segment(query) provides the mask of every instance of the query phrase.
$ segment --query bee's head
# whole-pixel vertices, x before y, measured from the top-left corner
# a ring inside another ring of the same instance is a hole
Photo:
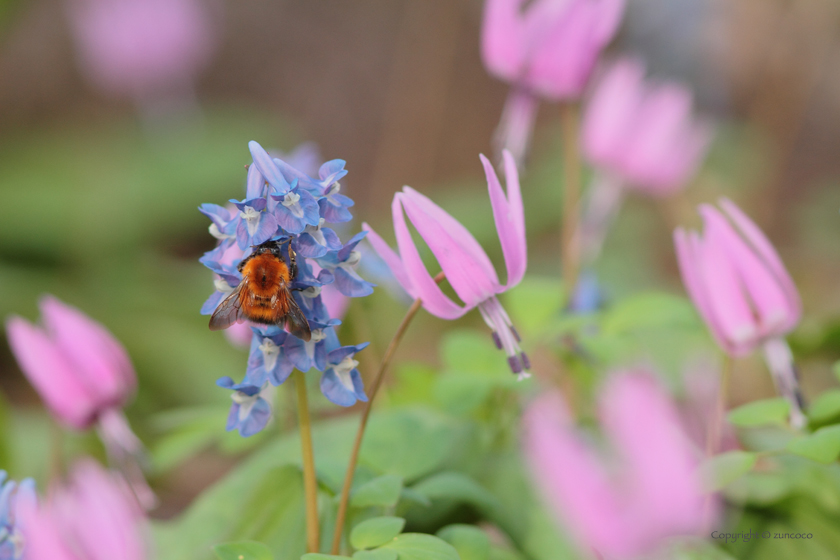
[[[269,240],[259,245],[253,246],[253,254],[256,255],[267,253],[271,253],[277,257],[280,258],[282,254],[281,249],[283,244],[287,243],[289,241],[273,241]]]

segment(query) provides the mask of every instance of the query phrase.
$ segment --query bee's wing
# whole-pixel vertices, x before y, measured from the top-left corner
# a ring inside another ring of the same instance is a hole
[[[213,313],[210,319],[209,326],[210,330],[214,331],[226,329],[235,323],[243,320],[246,318],[242,312],[240,295],[245,282],[243,280],[232,293],[227,296],[218,306]]]
[[[291,291],[286,286],[285,291],[285,296],[288,302],[288,312],[285,318],[285,328],[287,332],[305,341],[311,340],[311,332],[308,321],[292,295]]]

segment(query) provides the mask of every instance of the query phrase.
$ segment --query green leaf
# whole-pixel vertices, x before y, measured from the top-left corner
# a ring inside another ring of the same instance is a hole
[[[396,551],[387,549],[375,549],[377,550],[363,551],[359,551],[354,554],[352,559],[359,560],[397,560],[398,554]]]
[[[443,528],[437,532],[437,536],[449,543],[455,548],[459,555],[461,560],[488,560],[490,553],[490,542],[488,536],[480,529],[472,525],[454,524]]]
[[[319,553],[307,553],[302,556],[300,560],[324,560],[345,559],[350,557],[344,556],[334,555]]]
[[[787,446],[787,450],[795,454],[826,464],[834,462],[840,454],[840,425],[835,425],[818,429],[816,432],[807,436],[790,441]]]
[[[512,290],[504,294],[504,304],[514,323],[524,334],[541,332],[552,319],[558,316],[562,305],[565,300],[565,290],[561,282],[554,278],[548,277],[526,276],[516,290]]]
[[[364,484],[352,491],[350,499],[350,506],[360,508],[374,506],[383,506],[387,507],[394,506],[399,499],[403,483],[401,476],[391,475],[385,475],[376,478]]]
[[[355,526],[352,530],[350,536],[350,542],[353,547],[357,549],[365,549],[374,548],[384,544],[399,535],[405,525],[405,519],[397,517],[376,517],[364,521]]]
[[[243,542],[227,543],[215,546],[214,551],[220,560],[273,560],[274,557],[269,548],[265,545],[261,543],[252,541],[241,541]]]
[[[811,421],[817,423],[823,423],[834,419],[840,416],[840,389],[833,389],[820,394],[808,409],[808,416]]]
[[[840,381],[840,360],[839,360],[834,363],[832,367],[832,371],[837,380]]]
[[[385,545],[380,549],[396,550],[399,560],[460,560],[456,549],[441,539],[430,535],[424,534],[407,533],[399,536],[391,542]]]
[[[776,398],[760,400],[749,403],[732,410],[727,417],[730,423],[736,426],[743,427],[751,427],[770,424],[785,424],[790,410],[790,404],[785,398]]]
[[[602,326],[605,333],[618,333],[646,328],[667,326],[695,327],[699,322],[698,317],[691,302],[684,298],[661,292],[646,292],[621,300],[605,315]]]
[[[482,510],[495,508],[498,504],[498,500],[488,491],[468,476],[455,472],[443,472],[432,476],[418,483],[412,487],[415,491],[431,500],[438,499],[447,499],[468,502]]]
[[[733,451],[722,453],[703,462],[700,468],[700,473],[705,487],[709,492],[719,490],[726,486],[751,470],[755,463],[757,458],[756,454],[743,451]]]

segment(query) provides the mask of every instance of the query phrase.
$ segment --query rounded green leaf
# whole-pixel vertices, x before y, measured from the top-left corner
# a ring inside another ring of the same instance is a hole
[[[399,536],[389,543],[383,546],[380,550],[385,549],[392,550],[398,553],[398,560],[460,560],[458,553],[455,548],[441,539],[427,534],[406,533]]]
[[[455,548],[459,555],[461,560],[488,560],[490,553],[490,542],[488,537],[484,531],[472,525],[454,524],[443,528],[437,532],[437,536],[450,544]]]
[[[317,553],[307,553],[302,556],[300,560],[325,560],[346,559],[350,557],[327,554]]]
[[[731,424],[741,427],[751,427],[772,424],[785,424],[790,410],[790,404],[785,398],[771,398],[752,402],[739,407],[731,411],[728,415],[728,419]]]
[[[828,390],[818,396],[808,409],[808,417],[812,422],[821,423],[831,420],[840,416],[840,390]]]
[[[214,547],[214,551],[219,560],[273,560],[274,556],[268,547],[262,543],[251,541],[244,541],[240,542],[226,543]]]
[[[395,505],[399,499],[402,488],[402,478],[396,475],[385,475],[376,478],[362,485],[351,493],[350,502],[350,506],[355,507],[384,506],[389,507]]]
[[[795,454],[826,464],[835,461],[840,453],[840,425],[833,425],[818,430],[810,435],[792,440],[787,444],[787,450]]]
[[[706,490],[711,492],[719,490],[726,486],[751,470],[755,463],[757,458],[756,454],[743,451],[731,451],[716,456],[704,461],[700,468],[701,479]]]
[[[401,532],[405,524],[405,520],[398,517],[377,517],[361,522],[352,529],[350,536],[350,542],[353,547],[357,549],[365,549],[377,547],[384,544],[398,536]]]
[[[354,560],[398,560],[398,555],[396,551],[387,549],[375,549],[377,550],[361,551],[356,552],[353,556]]]

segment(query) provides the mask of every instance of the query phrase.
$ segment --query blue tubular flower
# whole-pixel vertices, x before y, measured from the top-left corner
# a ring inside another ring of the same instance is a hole
[[[284,343],[287,338],[295,338],[282,331],[272,336],[267,336],[260,333],[258,329],[254,329],[254,334],[251,346],[245,378],[255,385],[261,385],[267,381],[276,386],[282,384],[290,375],[294,367],[293,362],[287,358]]]
[[[340,325],[341,321],[337,319],[330,319],[325,322],[310,320],[311,334],[311,341],[304,341],[292,336],[287,337],[284,344],[285,354],[298,370],[306,372],[313,367],[320,371],[324,371],[327,359],[327,348],[340,346],[333,327]]]
[[[320,388],[325,397],[336,405],[347,407],[352,406],[358,400],[367,402],[360,373],[356,368],[358,361],[354,360],[353,356],[367,346],[368,342],[358,345],[341,347],[331,351],[327,355],[327,368],[320,380]]]
[[[366,236],[367,232],[361,232],[355,236],[339,251],[332,252],[316,260],[322,268],[329,270],[334,274],[336,287],[344,295],[350,297],[363,297],[369,295],[373,292],[374,284],[364,280],[356,273],[355,268],[359,263],[361,256],[360,252],[354,250],[357,244]]]
[[[278,225],[275,216],[271,213],[262,211],[266,208],[267,202],[265,198],[261,198],[249,199],[242,202],[230,199],[240,211],[240,219],[236,229],[236,238],[240,249],[244,250],[248,247],[261,244],[274,236]]]
[[[226,431],[238,430],[241,436],[248,437],[255,434],[264,429],[272,415],[272,407],[264,397],[271,391],[271,387],[267,382],[260,387],[246,384],[235,384],[231,377],[223,377],[217,380],[217,385],[224,388],[233,390],[231,397],[233,401],[228,417],[226,427]]]
[[[25,505],[34,504],[37,500],[34,481],[30,478],[25,479],[19,484],[12,480],[8,480],[6,471],[0,470],[0,560],[23,560],[23,537],[19,521],[20,511]]]
[[[291,265],[290,250],[295,252],[297,269],[290,286],[292,296],[309,324],[311,335],[309,341],[304,341],[284,330],[283,323],[272,325],[249,324],[252,332],[249,357],[244,378],[240,384],[230,377],[221,378],[216,384],[232,391],[233,402],[227,425],[228,430],[238,430],[242,436],[252,435],[265,427],[272,413],[268,391],[286,381],[294,369],[322,371],[321,389],[332,402],[345,406],[366,398],[353,355],[366,345],[342,346],[335,331],[341,321],[331,316],[321,294],[323,286],[333,284],[342,295],[358,297],[372,293],[373,285],[361,278],[355,270],[361,256],[356,247],[365,234],[361,233],[344,245],[334,230],[324,224],[350,220],[353,201],[340,193],[339,181],[346,175],[345,161],[336,159],[318,166],[316,150],[310,146],[290,154],[296,161],[272,158],[257,142],[249,142],[253,162],[247,168],[244,201],[231,200],[235,207],[204,204],[198,209],[211,220],[210,232],[219,240],[217,247],[199,260],[214,273],[214,291],[202,306],[201,313],[212,315],[226,296],[234,291],[243,279],[237,266],[255,246],[269,240],[278,241],[282,257]]]
[[[284,194],[271,195],[272,199],[277,203],[274,207],[274,215],[279,225],[289,233],[296,234],[301,233],[308,226],[318,226],[320,218],[318,204],[312,194],[296,185],[290,191]]]
[[[317,225],[307,225],[302,232],[295,240],[294,249],[300,256],[311,258],[318,258],[324,256],[330,251],[337,251],[341,249],[342,245],[338,236],[332,229],[323,227],[326,220],[323,218],[319,218]]]

